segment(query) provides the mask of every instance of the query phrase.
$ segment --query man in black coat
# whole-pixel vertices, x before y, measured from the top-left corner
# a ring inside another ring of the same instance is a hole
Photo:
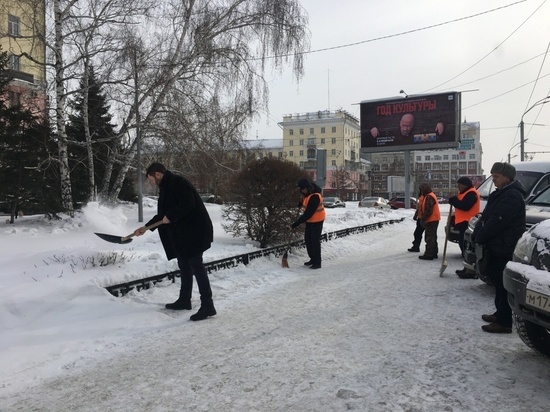
[[[476,226],[472,235],[474,242],[484,247],[484,259],[487,259],[487,271],[495,286],[495,301],[496,313],[489,315],[482,315],[482,319],[490,324],[481,326],[483,330],[490,333],[512,333],[512,311],[509,305],[507,293],[503,285],[503,272],[506,265],[512,259],[514,250],[517,242],[525,231],[525,214],[524,189],[521,182],[515,180],[516,171],[514,167],[507,163],[496,162],[491,169],[492,180],[497,189],[489,196],[487,204]]]
[[[216,311],[213,304],[211,287],[206,269],[203,263],[203,252],[210,248],[213,238],[213,227],[208,213],[198,193],[192,184],[186,179],[170,172],[161,163],[153,163],[147,168],[146,175],[148,180],[159,188],[159,194],[157,214],[144,226],[148,226],[162,220],[163,224],[157,228],[168,260],[177,258],[181,276],[181,286],[179,298],[173,303],[166,304],[166,309],[177,310],[192,310],[191,301],[194,275],[196,279],[201,299],[201,306],[197,313],[189,317],[193,321],[202,320],[215,315]],[[145,227],[140,227],[134,232],[136,236],[140,236],[146,231]]]

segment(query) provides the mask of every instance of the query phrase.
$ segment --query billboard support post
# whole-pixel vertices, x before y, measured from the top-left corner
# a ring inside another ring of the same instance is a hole
[[[410,150],[406,150],[404,151],[405,173],[405,194],[404,192],[405,200],[405,208],[408,209],[410,208],[410,154]]]

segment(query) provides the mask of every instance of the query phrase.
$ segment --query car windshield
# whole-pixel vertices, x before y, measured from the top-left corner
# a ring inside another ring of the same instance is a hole
[[[336,198],[334,197],[325,197],[324,200],[324,202],[335,202]]]
[[[375,201],[381,201],[381,199],[377,197],[368,197],[363,199],[364,202]]]
[[[534,186],[544,173],[537,172],[521,171],[517,171],[516,176],[516,180],[519,180],[522,184],[526,192],[526,193],[530,193]],[[495,190],[495,187],[492,180],[492,177],[488,177],[477,189],[482,199],[487,200],[488,196]]]
[[[550,191],[547,187],[547,189],[541,192],[536,196],[529,202],[530,205],[545,206],[550,206]]]

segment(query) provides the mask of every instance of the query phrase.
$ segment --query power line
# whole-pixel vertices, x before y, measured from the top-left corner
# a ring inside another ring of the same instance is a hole
[[[531,18],[544,4],[547,1],[545,0],[535,10],[509,35],[499,44],[495,47],[488,53],[476,62],[455,76],[448,80],[438,85],[424,91],[421,93],[424,93],[440,87],[459,77],[480,63],[488,57],[493,53],[500,47],[511,37]]]
[[[389,35],[377,37],[374,38],[347,44],[329,47],[308,51],[296,53],[292,53],[265,57],[267,59],[273,58],[290,57],[297,55],[303,55],[323,52],[333,50],[351,47],[372,42],[393,38],[431,29],[442,26],[477,17],[517,5],[528,0],[520,0],[513,3],[478,13],[463,17],[450,20],[444,22],[405,31]],[[262,58],[254,58],[246,60],[259,60]]]

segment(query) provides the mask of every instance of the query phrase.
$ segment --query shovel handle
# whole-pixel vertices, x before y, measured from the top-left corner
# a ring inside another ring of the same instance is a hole
[[[164,221],[160,220],[148,226],[144,226],[146,230],[150,230],[158,227],[162,225]],[[123,242],[135,236],[135,234],[133,233],[121,239],[122,243]]]

